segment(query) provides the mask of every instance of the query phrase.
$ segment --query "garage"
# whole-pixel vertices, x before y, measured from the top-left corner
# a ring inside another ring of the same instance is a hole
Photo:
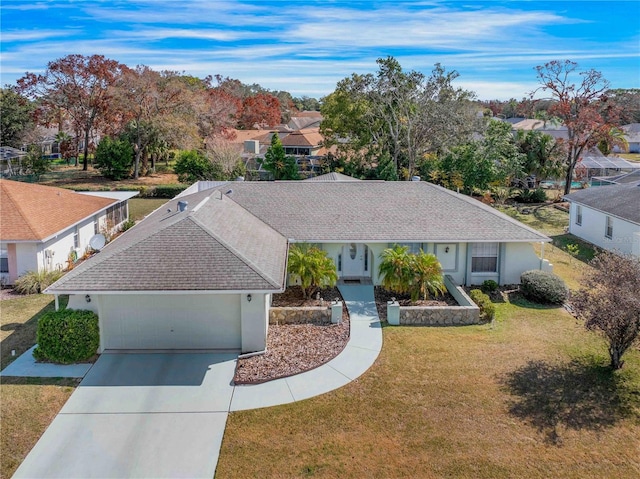
[[[192,294],[116,295],[100,295],[98,302],[103,348],[109,350],[216,349],[226,349],[239,350],[241,346],[241,317],[240,294]]]

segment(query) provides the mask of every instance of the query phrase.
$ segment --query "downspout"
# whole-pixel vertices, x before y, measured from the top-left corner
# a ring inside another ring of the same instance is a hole
[[[545,243],[543,242],[541,242],[541,252],[540,261],[540,265],[539,269],[541,270],[543,269],[544,259],[544,249]]]
[[[59,311],[59,295],[55,293],[54,298],[55,311]]]

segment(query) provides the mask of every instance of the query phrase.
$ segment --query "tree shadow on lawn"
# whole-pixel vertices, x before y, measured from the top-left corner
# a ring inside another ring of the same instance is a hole
[[[506,375],[502,382],[508,392],[514,396],[509,405],[509,412],[516,417],[531,424],[544,434],[546,442],[556,445],[562,445],[561,429],[586,430],[598,430],[613,426],[620,420],[634,416],[640,418],[640,390],[634,389],[626,379],[622,372],[615,372],[608,367],[598,364],[599,358],[580,358],[565,364],[551,364],[544,361],[530,361],[525,365]]]

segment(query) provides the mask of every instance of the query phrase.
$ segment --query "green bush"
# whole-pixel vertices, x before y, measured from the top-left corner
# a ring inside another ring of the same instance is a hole
[[[480,309],[480,314],[481,318],[485,321],[492,321],[495,316],[495,306],[488,295],[484,293],[479,289],[474,289],[470,291],[469,296]]]
[[[21,294],[38,294],[63,276],[63,272],[59,270],[53,270],[51,271],[30,271],[25,273],[16,280],[14,285],[14,289]]]
[[[480,289],[486,294],[497,291],[499,287],[498,283],[496,281],[492,280],[485,280],[482,284]]]
[[[37,330],[37,346],[32,354],[38,360],[46,360],[63,364],[85,361],[95,355],[99,345],[99,335],[98,316],[91,311],[75,310],[66,310],[47,312],[39,319]]]
[[[542,203],[546,201],[546,193],[543,189],[539,188],[534,190],[524,189],[516,195],[515,200],[520,203]]]
[[[522,273],[520,280],[521,282],[520,289],[524,296],[531,301],[543,304],[562,304],[568,297],[569,291],[563,280],[558,276],[549,272],[538,270],[533,270]]]
[[[158,185],[146,192],[145,191],[144,197],[165,198],[172,199],[176,196],[184,191],[188,186],[180,184],[167,184],[165,185]]]
[[[128,219],[122,224],[121,229],[123,232],[126,231],[131,228],[135,225],[135,221],[131,219]]]
[[[104,137],[100,142],[96,150],[94,162],[95,167],[107,178],[114,180],[121,180],[127,178],[131,175],[134,155],[133,149],[131,145],[128,141],[121,139],[112,139],[108,137]]]
[[[174,171],[178,176],[179,182],[189,183],[193,183],[200,180],[213,180],[215,177],[215,172],[212,163],[201,153],[196,150],[187,150],[180,152],[179,156],[174,167]]]

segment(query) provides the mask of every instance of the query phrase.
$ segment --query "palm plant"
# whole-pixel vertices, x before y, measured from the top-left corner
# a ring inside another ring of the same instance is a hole
[[[411,265],[411,259],[406,246],[395,245],[391,248],[386,249],[380,254],[379,274],[382,278],[381,285],[387,289],[402,294],[410,291],[412,282]]]
[[[304,243],[292,245],[289,250],[287,271],[294,280],[300,281],[302,292],[305,299],[311,296],[317,288],[322,287],[335,286],[338,278],[336,268],[334,263],[331,259],[327,257],[326,252],[314,246]]]
[[[411,293],[412,297],[412,301],[416,301],[419,296],[424,300],[428,300],[429,292],[437,296],[445,292],[445,287],[442,274],[442,268],[440,263],[435,255],[421,252],[416,255],[412,255],[412,266],[414,277],[414,286]]]

